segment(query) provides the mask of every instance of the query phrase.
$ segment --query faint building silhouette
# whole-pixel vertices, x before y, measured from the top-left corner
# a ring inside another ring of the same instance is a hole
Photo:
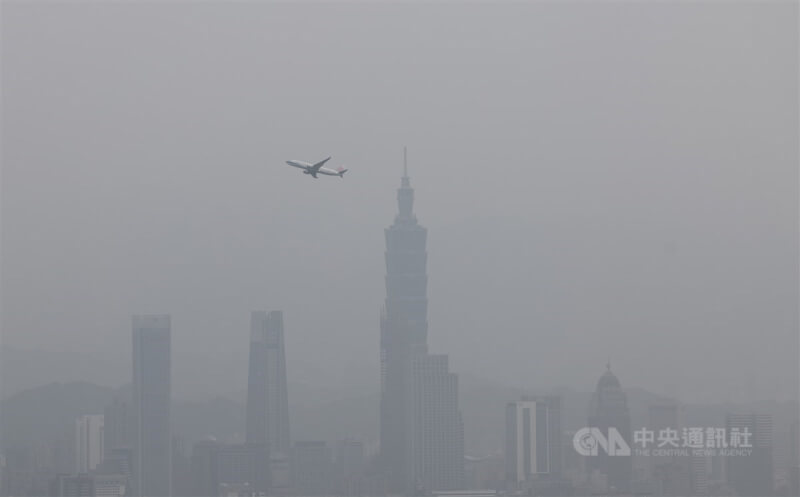
[[[462,490],[464,482],[464,428],[458,404],[458,376],[448,370],[448,357],[444,355],[421,354],[415,357],[413,362],[415,406],[414,430],[415,436],[414,458],[416,481],[427,491]]]
[[[291,485],[295,494],[306,496],[326,495],[331,493],[332,462],[331,451],[324,441],[300,441],[295,443],[292,452],[290,468],[291,474]]]
[[[179,436],[173,436],[172,441],[172,492],[174,497],[188,497],[192,496],[190,463],[190,454],[188,456],[184,438]]]
[[[224,444],[214,441],[200,441],[193,446],[191,461],[191,496],[196,497],[215,497],[221,495],[266,495],[269,490],[269,474],[266,470],[268,455],[266,444]]]
[[[171,324],[169,315],[142,315],[133,317],[133,395],[132,404],[133,434],[132,441],[133,461],[132,496],[172,496],[171,482],[172,464],[171,404]]]
[[[362,442],[349,438],[337,442],[335,447],[334,468],[334,480],[335,490],[338,495],[349,496],[356,496],[363,495],[364,488],[363,484],[365,464],[364,448]]]
[[[710,458],[700,455],[690,455],[690,468],[689,472],[690,476],[690,491],[691,495],[707,495],[709,484],[709,474]]]
[[[790,435],[790,453],[789,460],[788,483],[790,495],[800,495],[800,422],[796,420],[791,424]]]
[[[674,454],[667,455],[653,455],[648,458],[650,475],[656,495],[675,496],[689,495],[692,493],[691,486],[691,469],[692,461],[690,455]],[[655,440],[660,440],[665,434],[667,430],[673,430],[676,434],[680,433],[683,426],[680,414],[680,409],[677,403],[664,403],[648,406],[648,428],[653,432]]]
[[[104,456],[104,415],[82,415],[75,422],[75,445],[76,473],[88,473],[95,470],[102,461]]]
[[[3,449],[3,458],[4,462],[1,495],[5,496],[20,495],[27,495],[30,486],[30,482],[33,477],[34,465],[34,459],[32,451],[29,447],[7,447]]]
[[[75,475],[63,474],[58,474],[50,480],[49,489],[49,497],[95,497],[95,492],[94,479],[87,474],[79,474]]]
[[[131,423],[131,410],[130,405],[115,398],[112,403],[106,406],[104,410],[103,449],[104,459],[109,457],[115,449],[130,447]]]
[[[506,478],[511,488],[522,489],[526,487],[524,483],[542,476],[560,476],[562,467],[561,398],[556,396],[542,396],[540,397],[523,397],[520,401],[509,402],[506,407],[506,451],[505,456]]]
[[[192,448],[190,467],[192,483],[192,495],[196,497],[215,497],[218,491],[216,479],[214,473],[214,469],[216,458],[216,454],[222,444],[214,440],[204,440],[194,444]]]
[[[270,474],[268,480],[281,487],[279,493],[286,489],[281,468],[286,465],[291,449],[288,404],[288,394],[284,338],[283,315],[281,311],[254,311],[251,315],[251,324],[246,417],[246,442],[253,445],[263,444],[268,448],[269,454],[264,471],[277,474]]]
[[[613,374],[608,363],[606,372],[599,379],[589,407],[588,426],[599,428],[601,432],[607,434],[611,428],[615,428],[631,448],[632,446],[630,415],[626,396],[617,377]],[[586,461],[590,474],[596,472],[604,476],[609,489],[615,492],[623,493],[628,491],[632,474],[632,456],[611,456],[600,450],[597,456],[587,456]]]
[[[251,316],[251,329],[246,418],[246,441],[250,443],[268,443],[271,452],[289,453],[290,446],[288,400],[283,321],[282,311],[254,311]]]
[[[247,444],[249,443],[225,445],[218,449],[212,471],[215,477],[219,495],[266,495],[269,488],[269,473],[263,469],[268,466],[268,456],[267,445],[263,443]]]
[[[472,489],[485,489],[499,491],[506,488],[506,477],[504,456],[501,454],[492,454],[484,456],[465,456],[465,488]]]
[[[773,469],[773,455],[772,416],[768,414],[739,414],[729,413],[726,417],[726,432],[729,438],[728,443],[730,449],[735,445],[742,446],[739,442],[731,444],[733,431],[750,433],[748,444],[752,446],[752,452],[747,456],[733,455],[725,457],[727,482],[739,495],[770,495],[774,492]]]
[[[290,470],[291,452],[287,453],[271,453],[269,456],[269,475],[270,495],[283,496],[291,494],[291,475]]]
[[[397,195],[398,213],[393,224],[385,230],[386,246],[386,298],[381,320],[380,355],[381,365],[380,438],[380,464],[386,478],[387,489],[393,493],[415,494],[424,491],[462,489],[464,477],[464,452],[463,425],[458,407],[458,377],[448,371],[447,357],[428,355],[427,344],[428,323],[427,316],[426,229],[419,225],[413,211],[414,192],[405,169]]]
[[[94,481],[95,497],[125,497],[128,483],[128,479],[126,475],[95,474],[92,477]]]
[[[414,191],[411,187],[409,177],[404,173],[397,195],[398,213],[393,224],[385,230],[386,246],[385,260],[387,269],[385,306],[381,319],[380,353],[381,365],[380,442],[380,456],[388,477],[388,487],[391,492],[413,493],[417,483],[414,471],[414,419],[412,363],[414,355],[427,353],[427,305],[426,242],[427,230],[418,223],[413,211]]]
[[[128,477],[132,477],[133,458],[133,449],[128,447],[113,448],[110,454],[105,454],[104,460],[97,471],[102,474],[123,475]]]
[[[126,497],[127,493],[128,478],[124,475],[96,474],[78,473],[76,474],[58,474],[51,478],[48,487],[48,495],[52,497]]]

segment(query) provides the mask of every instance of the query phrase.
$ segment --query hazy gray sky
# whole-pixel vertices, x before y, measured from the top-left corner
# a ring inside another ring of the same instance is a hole
[[[2,340],[8,346],[83,353],[112,363],[96,380],[114,384],[130,378],[130,314],[171,312],[176,395],[241,391],[245,385],[250,310],[284,309],[289,382],[378,387],[378,314],[384,298],[384,229],[393,219],[405,144],[419,221],[428,228],[430,349],[449,353],[454,371],[527,388],[559,385],[591,390],[609,357],[624,386],[641,386],[695,401],[796,395],[798,380],[798,12],[794,3],[536,3],[509,5],[412,4],[98,3],[43,4],[4,2],[2,14]],[[351,170],[346,177],[314,180],[283,164],[288,158],[316,161],[328,156]]]

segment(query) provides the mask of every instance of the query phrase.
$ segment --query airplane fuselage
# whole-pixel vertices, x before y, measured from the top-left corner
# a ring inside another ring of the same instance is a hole
[[[303,161],[295,160],[287,160],[286,163],[291,166],[302,169],[304,174],[307,174],[317,178],[317,174],[321,174],[331,176],[337,176],[342,177],[347,170],[341,168],[338,170],[322,167],[315,167],[316,165]]]

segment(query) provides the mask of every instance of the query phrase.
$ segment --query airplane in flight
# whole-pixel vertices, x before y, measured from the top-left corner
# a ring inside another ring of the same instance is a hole
[[[303,161],[291,160],[285,161],[288,165],[302,169],[304,174],[308,174],[316,179],[318,174],[343,177],[348,170],[340,167],[336,170],[323,167],[323,165],[332,158],[329,157],[315,164],[311,164]]]

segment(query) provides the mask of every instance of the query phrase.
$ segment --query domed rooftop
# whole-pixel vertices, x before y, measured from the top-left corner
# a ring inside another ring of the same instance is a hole
[[[611,363],[607,364],[607,368],[606,372],[602,375],[598,381],[597,388],[598,390],[612,388],[621,388],[621,385],[618,379],[612,372],[610,368],[610,364]]]

